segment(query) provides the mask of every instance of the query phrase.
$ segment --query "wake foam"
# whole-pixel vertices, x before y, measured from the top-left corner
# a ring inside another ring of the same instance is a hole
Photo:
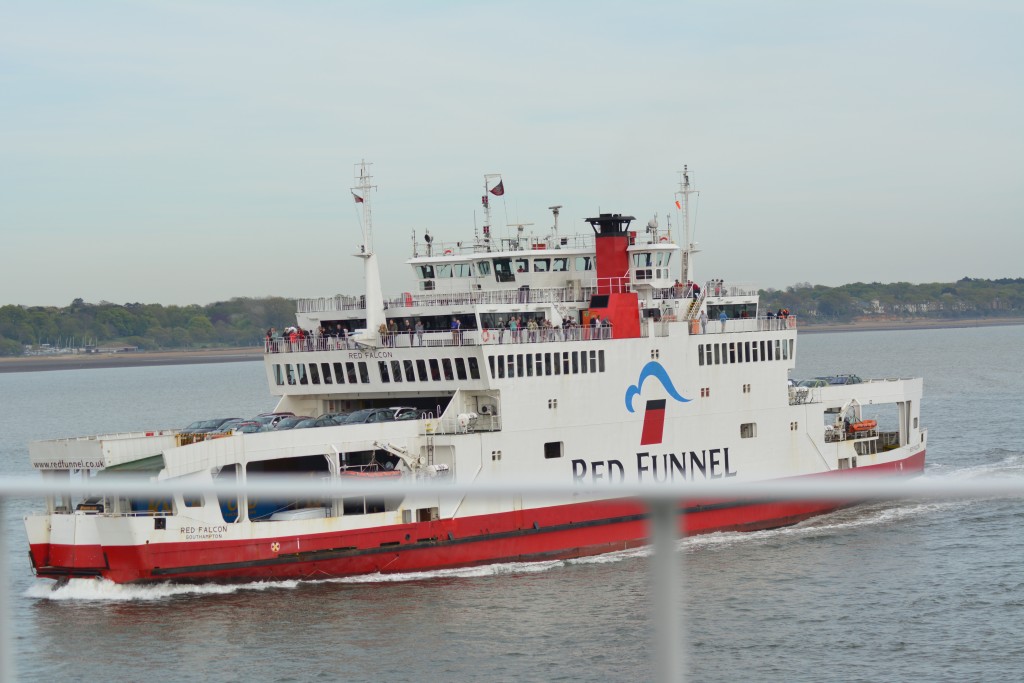
[[[165,600],[184,595],[224,595],[247,591],[260,591],[274,589],[289,589],[297,587],[302,582],[295,580],[287,580],[272,582],[257,582],[238,584],[179,584],[169,583],[138,585],[130,584],[118,584],[105,579],[72,579],[64,584],[56,584],[38,581],[28,588],[25,593],[26,597],[55,601],[148,602]]]

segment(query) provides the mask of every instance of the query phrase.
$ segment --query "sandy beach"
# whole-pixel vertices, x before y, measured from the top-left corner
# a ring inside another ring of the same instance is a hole
[[[263,349],[259,347],[124,353],[35,356],[0,358],[0,373],[100,368],[195,364],[252,361],[263,360]],[[863,320],[846,323],[799,324],[798,329],[803,334],[838,332],[933,329],[1015,325],[1024,325],[1024,318],[987,318],[968,320],[932,320],[920,319],[898,320]]]

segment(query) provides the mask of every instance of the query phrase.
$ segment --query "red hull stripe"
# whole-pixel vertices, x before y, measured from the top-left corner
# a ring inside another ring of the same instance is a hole
[[[38,576],[49,578],[101,576],[117,582],[151,581],[163,579],[233,581],[275,578],[321,578],[371,573],[409,572],[496,562],[578,557],[639,546],[647,542],[649,512],[643,502],[608,500],[435,521],[296,537],[261,538],[256,540],[158,543],[139,546],[91,546],[83,547],[37,544],[30,549]],[[848,504],[840,501],[741,501],[704,500],[686,502],[679,529],[689,535],[723,531],[747,531],[787,526]],[[864,470],[916,474],[924,469],[924,451],[903,460],[873,467],[824,473],[828,477]],[[47,566],[46,557],[74,557],[73,550],[86,557],[103,559],[93,565]]]

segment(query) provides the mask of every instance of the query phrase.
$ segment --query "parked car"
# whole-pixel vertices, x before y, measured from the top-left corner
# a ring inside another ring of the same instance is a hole
[[[379,422],[413,419],[418,419],[420,413],[417,409],[409,407],[389,407],[385,408],[368,408],[351,413],[346,419],[344,424],[374,423]]]
[[[797,386],[801,387],[814,388],[828,386],[829,382],[823,379],[819,378],[804,380],[800,381]]]
[[[246,421],[244,418],[233,418],[226,421],[217,428],[210,431],[211,434],[229,434],[233,432],[235,428]]]
[[[234,433],[254,433],[264,431],[266,427],[261,423],[254,420],[248,420],[236,425],[234,429]]]
[[[241,418],[218,418],[214,419],[195,421],[180,431],[187,433],[207,433],[217,429],[227,422],[234,420],[241,420]]]
[[[316,418],[312,426],[315,427],[336,426],[343,423],[349,414],[347,413],[328,413],[320,416]]]
[[[295,428],[301,421],[312,419],[311,416],[294,416],[285,417],[278,422],[272,429],[275,431],[285,430]]]
[[[278,423],[284,418],[294,416],[294,414],[290,412],[281,412],[277,413],[261,413],[252,419],[259,422],[268,430],[275,428]]]

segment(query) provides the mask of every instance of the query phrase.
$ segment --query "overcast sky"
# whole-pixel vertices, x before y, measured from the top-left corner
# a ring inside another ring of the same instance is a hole
[[[484,173],[502,173],[506,195],[493,200],[497,225],[525,221],[542,233],[550,224],[549,205],[563,204],[560,229],[590,229],[581,219],[602,209],[666,221],[684,163],[701,194],[696,214],[696,276],[780,288],[797,283],[926,282],[1024,276],[1024,6],[1019,2],[592,2],[235,2],[8,2],[0,11],[0,304],[66,305],[79,296],[90,302],[206,303],[238,296],[319,296],[362,291],[361,265],[353,256],[360,234],[351,193],[354,164],[363,158],[375,164],[374,229],[389,295],[412,289],[410,233],[428,228],[439,239],[469,239],[479,215]]]

